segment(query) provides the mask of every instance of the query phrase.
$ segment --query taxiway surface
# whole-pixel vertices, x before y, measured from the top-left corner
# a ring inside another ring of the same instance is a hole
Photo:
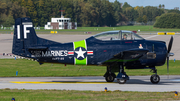
[[[176,75],[172,76],[169,76],[169,80],[167,77],[168,76],[160,76],[161,78],[161,82],[160,80],[159,84],[152,84],[149,79],[151,77],[149,76],[130,76],[131,79],[124,84],[118,84],[116,80],[112,83],[107,83],[104,78],[105,77],[1,77],[0,80],[0,89],[10,88],[11,89],[49,89],[68,90],[83,90],[100,91],[104,91],[104,89],[106,86],[108,90],[113,91],[117,90],[124,91],[134,91],[153,92],[162,92],[175,91],[179,91],[180,93],[180,76]]]

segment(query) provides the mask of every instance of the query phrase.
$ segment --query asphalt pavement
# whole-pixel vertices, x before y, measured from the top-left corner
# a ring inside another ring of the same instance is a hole
[[[1,77],[0,80],[0,89],[10,88],[11,89],[34,89],[32,90],[41,89],[49,89],[68,90],[81,90],[100,91],[104,91],[105,86],[110,91],[120,90],[118,91],[133,91],[152,92],[165,92],[176,91],[180,92],[180,76],[178,75],[173,75],[175,76],[170,75],[169,78],[169,80],[167,76],[162,76],[160,75],[161,80],[160,81],[158,84],[152,84],[150,81],[150,76],[130,76],[130,80],[127,81],[126,84],[118,84],[116,80],[112,83],[107,83],[104,78],[105,77]]]

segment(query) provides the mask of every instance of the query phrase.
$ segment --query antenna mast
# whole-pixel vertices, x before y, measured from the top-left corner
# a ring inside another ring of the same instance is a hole
[[[62,7],[61,10],[59,10],[61,13],[61,18],[64,18],[63,13],[65,10],[62,10]]]

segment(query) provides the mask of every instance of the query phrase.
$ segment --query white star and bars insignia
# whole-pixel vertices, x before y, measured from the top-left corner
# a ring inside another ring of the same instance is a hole
[[[74,55],[74,52],[76,52],[78,55],[78,51],[73,51],[68,51],[68,55]],[[87,52],[87,55],[93,55],[93,51],[84,51]]]

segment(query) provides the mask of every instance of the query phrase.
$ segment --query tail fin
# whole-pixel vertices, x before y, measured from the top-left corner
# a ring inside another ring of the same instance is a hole
[[[16,55],[23,56],[25,56],[25,47],[35,45],[37,45],[38,39],[38,38],[35,32],[32,22],[30,18],[19,18],[15,20],[15,26],[14,33],[13,42],[12,53]]]

